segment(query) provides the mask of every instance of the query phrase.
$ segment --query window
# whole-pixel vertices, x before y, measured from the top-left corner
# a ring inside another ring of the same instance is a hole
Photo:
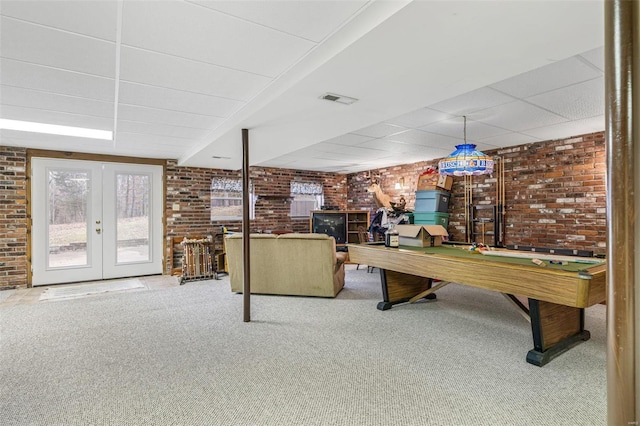
[[[292,181],[290,193],[292,198],[290,206],[290,216],[293,218],[309,218],[311,210],[319,210],[324,203],[323,189],[322,184],[311,182],[298,182]]]
[[[221,221],[242,220],[242,179],[217,178],[213,178],[211,185],[211,221]],[[250,184],[250,210],[249,214],[251,220],[255,218],[255,197],[253,193],[253,186]]]

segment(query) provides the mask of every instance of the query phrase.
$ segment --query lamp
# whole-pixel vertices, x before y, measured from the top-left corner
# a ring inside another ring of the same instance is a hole
[[[396,182],[395,187],[396,190],[403,189],[404,187],[404,178],[402,177]]]
[[[457,176],[489,174],[493,173],[494,162],[492,158],[477,150],[475,144],[468,144],[466,140],[466,116],[463,116],[464,120],[464,144],[455,146],[456,150],[447,157],[439,161],[439,173],[442,175],[450,175]]]

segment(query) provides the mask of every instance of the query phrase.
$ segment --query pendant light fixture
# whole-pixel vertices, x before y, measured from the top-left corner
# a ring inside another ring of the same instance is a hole
[[[493,159],[485,154],[477,150],[475,144],[468,144],[466,138],[466,116],[463,116],[464,120],[464,144],[455,146],[456,150],[448,156],[439,161],[439,172],[441,175],[464,176],[488,174],[493,173],[494,163]]]

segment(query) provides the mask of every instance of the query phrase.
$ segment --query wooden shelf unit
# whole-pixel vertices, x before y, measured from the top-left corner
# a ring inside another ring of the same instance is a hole
[[[336,240],[337,246],[342,247],[349,243],[353,243],[358,244],[360,240],[358,232],[358,228],[361,227],[368,230],[370,223],[370,215],[369,211],[357,210],[317,210],[311,212],[309,226],[310,232],[314,232],[314,217],[319,214],[326,215],[344,216],[344,228],[339,230]],[[344,241],[340,241],[342,236],[344,234]],[[336,237],[336,235],[332,235],[328,232],[324,232],[330,235]]]

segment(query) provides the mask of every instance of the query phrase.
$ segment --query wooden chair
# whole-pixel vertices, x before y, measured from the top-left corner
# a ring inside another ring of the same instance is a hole
[[[364,244],[370,242],[369,235],[369,233],[364,227],[360,226],[357,228],[358,234],[359,244]],[[374,267],[370,266],[367,266],[367,272],[372,273]],[[358,270],[360,265],[359,263],[356,268]]]

